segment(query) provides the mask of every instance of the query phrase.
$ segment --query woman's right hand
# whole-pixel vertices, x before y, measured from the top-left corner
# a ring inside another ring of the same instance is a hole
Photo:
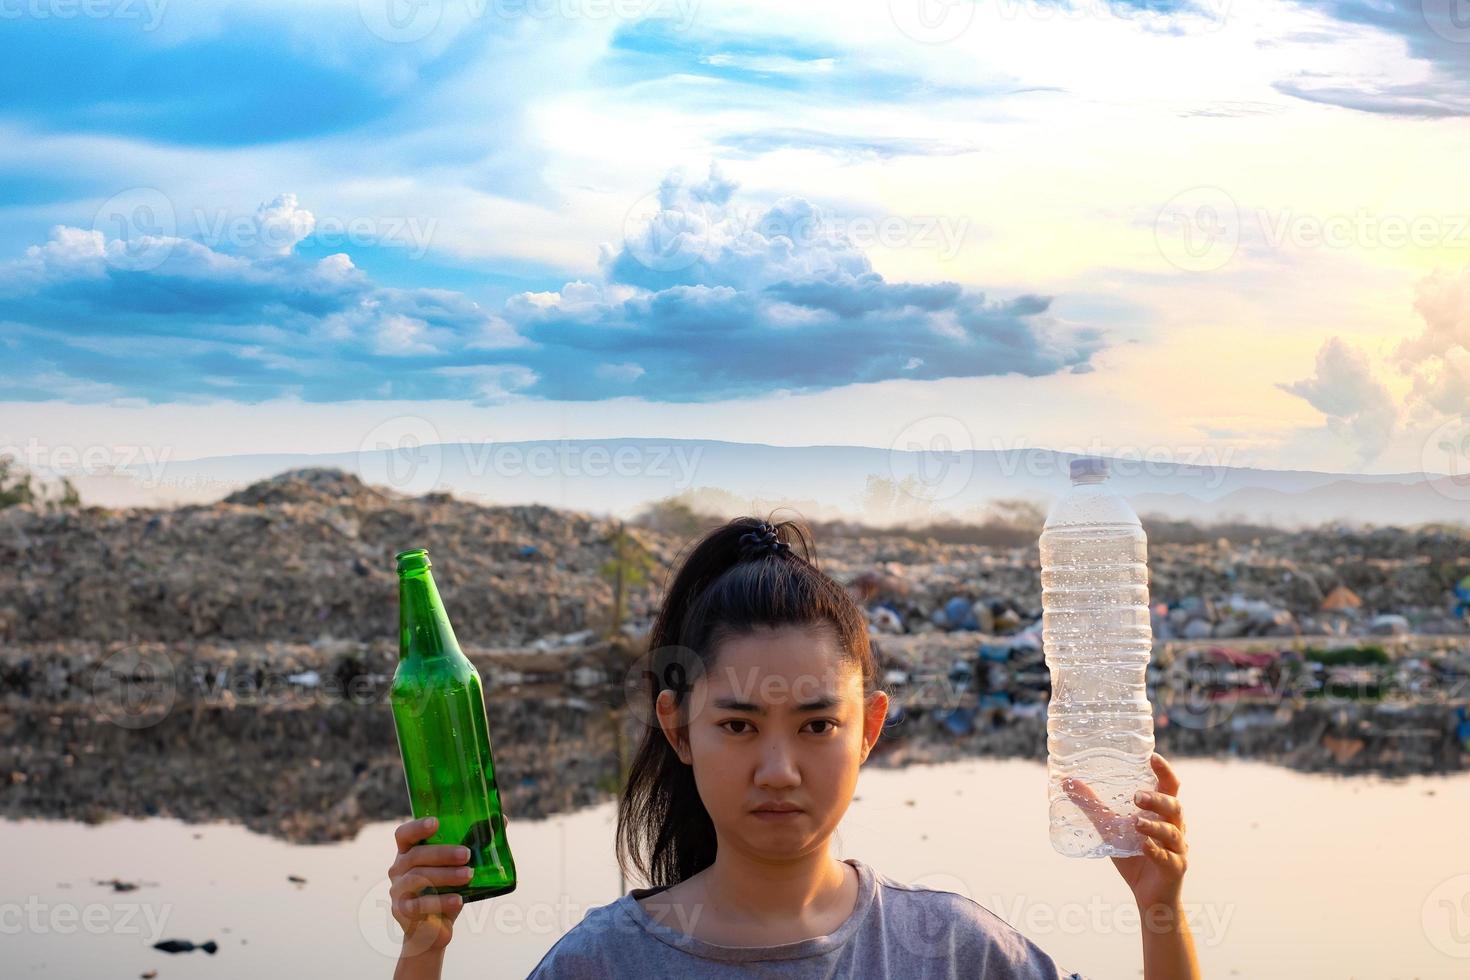
[[[419,843],[437,830],[437,818],[427,817],[400,824],[394,831],[398,854],[388,870],[392,914],[405,933],[401,956],[410,957],[434,950],[442,950],[452,938],[453,925],[463,906],[462,897],[456,894],[421,894],[427,887],[450,888],[468,883],[473,871],[465,864],[470,858],[469,849],[458,845],[427,845]]]

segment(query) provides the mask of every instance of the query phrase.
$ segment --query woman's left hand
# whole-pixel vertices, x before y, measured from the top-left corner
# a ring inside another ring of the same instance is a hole
[[[1182,809],[1177,795],[1181,781],[1161,754],[1153,753],[1149,761],[1159,781],[1156,791],[1141,790],[1135,797],[1135,804],[1143,811],[1133,818],[1134,825],[1143,836],[1144,854],[1111,859],[1130,888],[1140,909],[1149,909],[1161,906],[1171,909],[1178,909],[1183,876],[1187,867],[1187,847]],[[1109,828],[1116,828],[1126,819],[1107,808],[1091,789],[1079,780],[1065,780],[1062,787],[1107,837]]]

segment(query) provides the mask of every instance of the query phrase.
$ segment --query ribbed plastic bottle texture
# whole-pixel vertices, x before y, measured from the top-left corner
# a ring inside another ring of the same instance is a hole
[[[1052,508],[1040,539],[1043,595],[1043,647],[1053,686],[1047,717],[1050,837],[1056,851],[1074,857],[1130,856],[1143,853],[1142,838],[1131,822],[1138,809],[1132,798],[1137,790],[1158,787],[1149,759],[1154,749],[1153,715],[1145,684],[1151,650],[1146,535],[1132,508],[1106,482],[1106,464],[1103,460],[1086,459],[1073,461],[1073,485]],[[1103,832],[1060,785],[1067,777],[1084,781],[1116,816],[1105,821]]]

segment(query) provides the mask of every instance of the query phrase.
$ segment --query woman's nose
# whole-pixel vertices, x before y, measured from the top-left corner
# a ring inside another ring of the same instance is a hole
[[[800,775],[796,763],[794,750],[782,739],[772,739],[762,747],[760,761],[755,777],[756,783],[761,786],[783,788],[798,785],[800,781]]]

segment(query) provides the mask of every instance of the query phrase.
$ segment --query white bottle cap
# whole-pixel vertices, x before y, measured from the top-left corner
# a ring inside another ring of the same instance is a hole
[[[1074,482],[1089,477],[1107,478],[1109,472],[1108,461],[1101,457],[1079,457],[1070,461],[1070,477]]]

